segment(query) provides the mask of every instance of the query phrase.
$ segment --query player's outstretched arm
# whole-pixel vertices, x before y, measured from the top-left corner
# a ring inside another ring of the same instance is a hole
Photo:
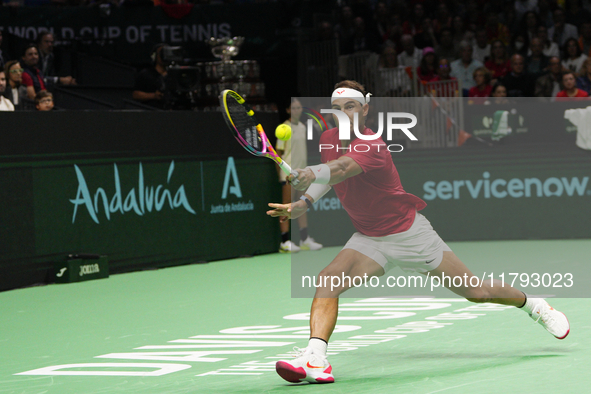
[[[334,185],[340,183],[346,179],[359,174],[363,172],[361,166],[348,156],[343,156],[338,159],[325,164],[315,166],[307,167],[304,169],[295,169],[299,174],[297,178],[299,182],[296,184],[293,183],[293,178],[290,174],[287,179],[296,190],[305,191],[313,183],[318,183],[328,185]]]

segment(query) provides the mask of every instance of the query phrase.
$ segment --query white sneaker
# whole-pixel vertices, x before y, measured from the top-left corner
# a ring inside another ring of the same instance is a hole
[[[292,383],[299,383],[303,381],[307,381],[313,383],[334,383],[334,377],[332,374],[332,367],[325,357],[314,353],[313,348],[306,348],[302,349],[294,347],[296,354],[294,360],[286,361],[278,361],[276,364],[276,372],[285,380]]]
[[[302,242],[301,240],[300,242],[300,246],[301,250],[313,250],[311,251],[319,250],[323,248],[323,245],[316,242],[315,242],[313,238],[308,236],[306,240]]]
[[[285,241],[280,244],[279,252],[282,253],[296,253],[300,251],[302,249],[295,244],[290,240]]]
[[[559,339],[563,339],[570,333],[570,325],[564,313],[558,311],[551,307],[544,299],[538,298],[528,298],[528,304],[531,299],[532,305],[530,317],[543,326],[546,330]]]

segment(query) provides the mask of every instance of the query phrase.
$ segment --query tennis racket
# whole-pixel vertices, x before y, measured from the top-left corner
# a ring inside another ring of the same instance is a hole
[[[277,154],[265,133],[261,125],[256,118],[253,110],[238,93],[231,90],[224,90],[220,96],[220,102],[224,119],[237,141],[250,153],[256,156],[260,156],[269,158],[276,162],[283,172],[293,176],[292,184],[296,186],[299,182],[297,179],[298,175],[297,171],[293,171],[289,165]]]

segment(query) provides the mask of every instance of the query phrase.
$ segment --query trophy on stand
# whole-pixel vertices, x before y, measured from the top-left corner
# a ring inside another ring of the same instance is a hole
[[[214,62],[207,62],[199,64],[205,71],[205,95],[209,98],[216,98],[224,89],[230,89],[235,91],[246,98],[259,98],[255,101],[264,101],[265,89],[264,83],[260,79],[260,69],[258,63],[252,60],[241,60],[235,61],[230,59],[238,55],[241,46],[244,42],[244,37],[230,37],[216,38],[212,37],[207,42],[211,49],[213,55],[222,60]]]

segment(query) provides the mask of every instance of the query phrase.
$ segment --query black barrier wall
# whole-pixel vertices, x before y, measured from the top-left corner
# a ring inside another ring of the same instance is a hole
[[[94,253],[108,256],[112,273],[275,252],[280,241],[277,220],[265,216],[267,202],[281,199],[276,170],[272,161],[251,156],[237,144],[218,113],[67,112],[58,113],[11,113],[2,115],[3,132],[0,136],[0,270],[0,290],[52,281],[53,262],[73,253]],[[278,121],[277,114],[260,114],[259,119],[265,128],[273,130]]]

